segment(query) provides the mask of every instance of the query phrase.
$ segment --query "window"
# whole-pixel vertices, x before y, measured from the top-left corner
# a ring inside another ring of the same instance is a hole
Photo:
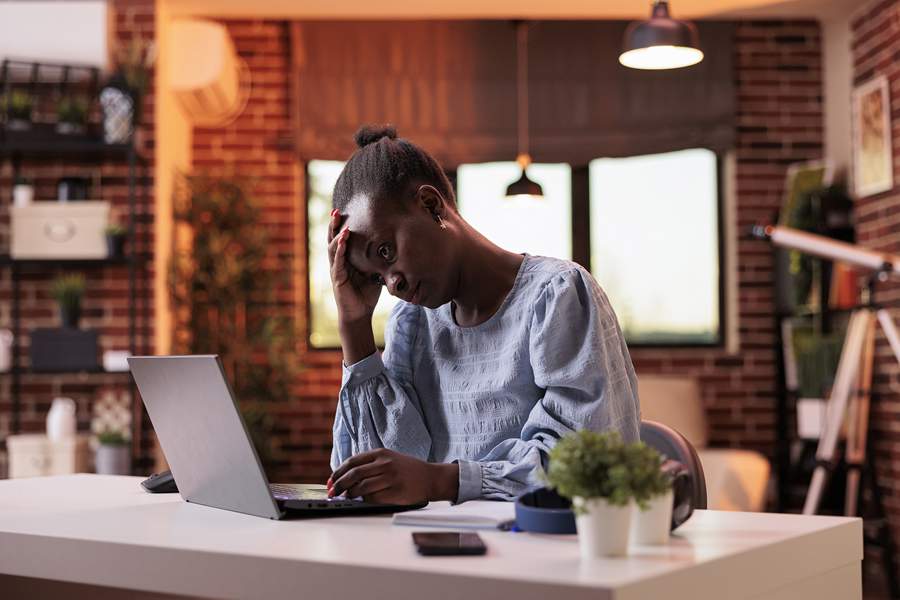
[[[457,200],[461,214],[473,227],[502,248],[512,251],[568,259],[572,259],[571,188],[571,167],[566,164],[531,164],[527,172],[529,178],[541,185],[545,195],[540,200],[529,197],[507,198],[505,194],[508,185],[519,178],[521,170],[515,161],[461,165],[457,172]]]
[[[327,236],[332,204],[332,195],[335,183],[344,165],[342,161],[310,160],[307,165],[308,204],[307,211],[310,345],[316,348],[340,348],[337,308],[333,296],[327,250]],[[377,345],[383,346],[384,327],[391,310],[398,300],[383,290],[373,317],[373,328]]]
[[[545,199],[505,198],[505,187],[520,176],[516,162],[502,162],[461,165],[455,174],[458,206],[463,217],[488,238],[507,250],[577,260],[588,265],[609,297],[630,345],[710,345],[722,343],[718,171],[717,155],[703,148],[668,153],[617,159],[598,159],[576,170],[566,164],[532,164],[527,171],[530,178],[543,186]],[[332,294],[326,244],[332,191],[344,162],[315,160],[308,162],[308,228],[310,345],[319,348],[337,348],[340,344],[337,328],[337,311]],[[384,324],[397,300],[383,291],[373,322],[377,344],[383,345]],[[578,197],[573,199],[573,177],[577,183]]]
[[[721,342],[720,313],[721,300],[717,158],[713,152],[702,148],[668,153],[616,159],[596,159],[589,164],[590,246],[592,272],[608,295],[630,344],[713,344]]]

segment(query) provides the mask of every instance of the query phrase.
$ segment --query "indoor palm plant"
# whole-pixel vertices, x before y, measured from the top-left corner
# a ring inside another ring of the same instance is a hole
[[[597,432],[582,430],[564,436],[550,452],[546,480],[559,494],[572,500],[582,558],[623,555],[627,553],[634,502],[633,476],[629,460],[633,460],[632,454],[617,432]]]
[[[51,295],[58,304],[63,327],[77,328],[81,312],[81,303],[86,287],[84,276],[80,274],[69,274],[56,278],[53,282],[51,288]]]
[[[175,203],[175,221],[179,236],[191,242],[179,246],[170,263],[169,280],[174,312],[173,351],[185,354],[216,354],[220,356],[257,450],[269,474],[278,460],[277,451],[269,442],[274,404],[290,398],[299,368],[297,345],[292,314],[278,299],[279,292],[290,286],[290,259],[277,256],[268,231],[262,220],[259,203],[248,191],[253,188],[247,180],[196,175],[181,179]]]

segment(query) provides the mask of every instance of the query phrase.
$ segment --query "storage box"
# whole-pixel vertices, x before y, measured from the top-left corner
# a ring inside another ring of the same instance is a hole
[[[18,478],[69,474],[90,471],[91,461],[88,441],[90,437],[86,434],[78,435],[74,438],[52,442],[43,434],[8,435],[7,442],[9,465],[9,478]]]
[[[11,256],[15,259],[100,259],[108,257],[104,231],[109,219],[110,205],[107,201],[62,202],[36,202],[26,206],[10,206],[11,230]]]
[[[65,328],[39,328],[31,331],[30,357],[32,370],[40,372],[76,371],[80,370],[93,371],[99,370],[98,353],[98,335],[96,330],[84,330]]]

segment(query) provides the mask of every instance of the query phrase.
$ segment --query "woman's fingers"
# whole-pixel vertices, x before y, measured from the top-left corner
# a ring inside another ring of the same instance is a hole
[[[352,492],[353,488],[372,477],[383,476],[384,464],[374,461],[350,468],[340,477],[332,477],[334,479],[331,490],[331,495],[339,495],[345,492]],[[364,494],[351,493],[353,497]]]
[[[346,261],[346,252],[347,240],[349,236],[349,230],[345,229],[336,236],[329,246],[329,252],[332,256],[331,261],[331,274],[333,282],[339,284],[343,284],[349,278]]]
[[[328,230],[328,239],[329,245],[337,233],[340,225],[341,219],[341,215],[337,209],[333,209],[330,215],[330,218]]]
[[[364,479],[347,490],[347,496],[352,498],[361,497],[368,500],[375,494],[389,489],[393,486],[391,479],[383,475],[378,475]]]

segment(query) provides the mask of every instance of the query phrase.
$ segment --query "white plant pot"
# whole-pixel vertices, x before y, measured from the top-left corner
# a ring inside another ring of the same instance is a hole
[[[116,445],[98,444],[95,456],[95,470],[97,474],[114,475],[130,475],[130,449],[129,445]]]
[[[586,498],[575,497],[572,502],[579,509],[576,513],[576,525],[581,555],[583,559],[614,556],[622,556],[627,555],[632,516],[634,509],[633,503],[622,506],[611,505],[603,498]]]
[[[632,543],[640,545],[663,545],[668,543],[671,524],[673,504],[673,493],[671,489],[665,493],[650,500],[646,510],[642,510],[638,507],[634,512],[632,522]]]

